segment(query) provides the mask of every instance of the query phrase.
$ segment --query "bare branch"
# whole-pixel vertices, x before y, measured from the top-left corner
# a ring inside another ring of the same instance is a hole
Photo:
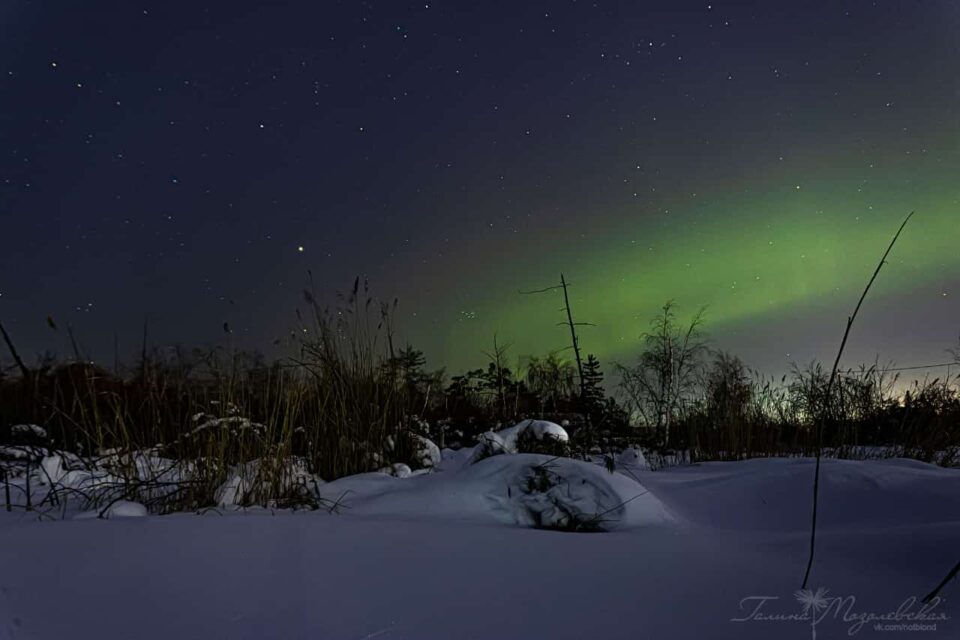
[[[517,292],[522,295],[526,295],[542,293],[563,288],[563,285],[556,285],[537,290],[525,291],[521,290]]]

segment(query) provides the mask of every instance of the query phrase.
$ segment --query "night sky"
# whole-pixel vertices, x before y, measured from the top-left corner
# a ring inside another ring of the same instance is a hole
[[[546,287],[567,276],[576,319],[597,324],[582,330],[583,348],[607,361],[628,360],[649,318],[669,298],[685,317],[704,304],[712,341],[769,373],[816,358],[830,359],[859,292],[903,217],[917,210],[869,298],[849,345],[847,363],[879,358],[907,365],[943,362],[960,328],[960,2],[852,2],[284,2],[78,2],[2,0],[0,21],[0,320],[30,357],[49,349],[69,356],[64,326],[72,325],[87,355],[112,362],[116,333],[122,358],[136,353],[146,317],[153,345],[230,344],[265,349],[294,329],[309,271],[326,301],[364,275],[377,296],[399,299],[400,334],[425,351],[432,366],[482,366],[495,331],[516,357],[565,347],[559,295],[520,296],[518,290]]]

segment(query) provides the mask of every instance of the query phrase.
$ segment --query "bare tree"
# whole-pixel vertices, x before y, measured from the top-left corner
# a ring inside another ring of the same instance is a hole
[[[505,367],[507,354],[511,345],[509,343],[505,345],[499,344],[495,333],[493,339],[493,351],[483,353],[490,359],[493,370],[491,382],[495,385],[495,389],[497,397],[497,406],[500,419],[506,418],[508,414],[507,405],[507,389],[509,370]]]
[[[572,363],[561,359],[557,353],[553,352],[544,357],[531,357],[526,367],[526,376],[528,388],[538,397],[541,405],[541,414],[549,405],[555,411],[560,400],[571,397],[577,388],[576,380],[576,370]]]
[[[667,302],[651,323],[650,330],[641,336],[643,350],[634,366],[617,365],[621,380],[620,386],[633,410],[647,426],[655,427],[665,446],[669,442],[671,427],[675,420],[683,415],[693,399],[703,358],[706,352],[706,342],[701,331],[704,310],[698,311],[686,327],[678,325],[673,308],[673,302]]]

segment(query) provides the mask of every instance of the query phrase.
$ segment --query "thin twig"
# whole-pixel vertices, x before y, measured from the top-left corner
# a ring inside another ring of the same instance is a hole
[[[910,212],[898,229],[882,257],[859,299],[853,313],[849,316],[843,336],[824,395],[824,413],[829,414],[832,390],[838,373],[839,363],[845,348],[852,326],[863,303],[868,293],[904,228],[915,212]],[[813,499],[809,555],[803,581],[802,588],[806,588],[814,559],[815,549],[818,506],[819,484],[824,426],[828,415],[821,415],[817,432],[817,447],[813,491]]]
[[[575,529],[580,529],[582,526],[592,524],[597,525],[601,522],[603,516],[616,510],[621,508],[640,497],[649,493],[649,489],[642,492],[602,512],[597,514],[590,519],[582,523],[577,523]]]

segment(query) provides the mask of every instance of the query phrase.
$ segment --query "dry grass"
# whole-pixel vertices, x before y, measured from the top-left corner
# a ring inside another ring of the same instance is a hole
[[[555,356],[530,360],[530,366],[509,370],[502,350],[488,367],[446,380],[443,372],[427,372],[422,355],[408,346],[395,351],[390,319],[393,309],[374,300],[360,282],[328,313],[307,293],[308,313],[301,315],[296,352],[288,359],[268,364],[259,356],[227,350],[144,350],[137,365],[123,372],[84,362],[17,368],[21,375],[0,377],[0,447],[14,445],[29,453],[18,462],[35,482],[45,482],[41,459],[57,454],[69,468],[97,476],[99,490],[87,493],[49,479],[48,505],[70,496],[98,509],[117,499],[137,500],[157,512],[214,507],[224,501],[224,487],[233,487],[236,505],[323,507],[315,482],[378,469],[395,462],[422,464],[416,433],[443,445],[471,445],[482,431],[532,417],[570,424],[571,444],[549,454],[587,457],[642,444],[656,465],[765,456],[814,455],[818,450],[817,420],[823,420],[823,454],[842,457],[906,456],[943,465],[960,465],[960,379],[951,377],[905,385],[891,372],[877,365],[839,372],[828,394],[829,374],[816,363],[775,381],[758,378],[733,356],[709,351],[690,329],[675,326],[667,306],[645,347],[657,353],[640,356],[644,385],[632,384],[627,407],[647,409],[630,414],[593,383],[590,402],[579,399],[569,366]],[[18,424],[37,424],[49,435],[41,441],[27,442],[11,428]],[[675,367],[661,366],[664,353],[687,352],[681,378]],[[10,491],[11,468],[1,466],[3,491]],[[699,331],[699,318],[689,326]]]

